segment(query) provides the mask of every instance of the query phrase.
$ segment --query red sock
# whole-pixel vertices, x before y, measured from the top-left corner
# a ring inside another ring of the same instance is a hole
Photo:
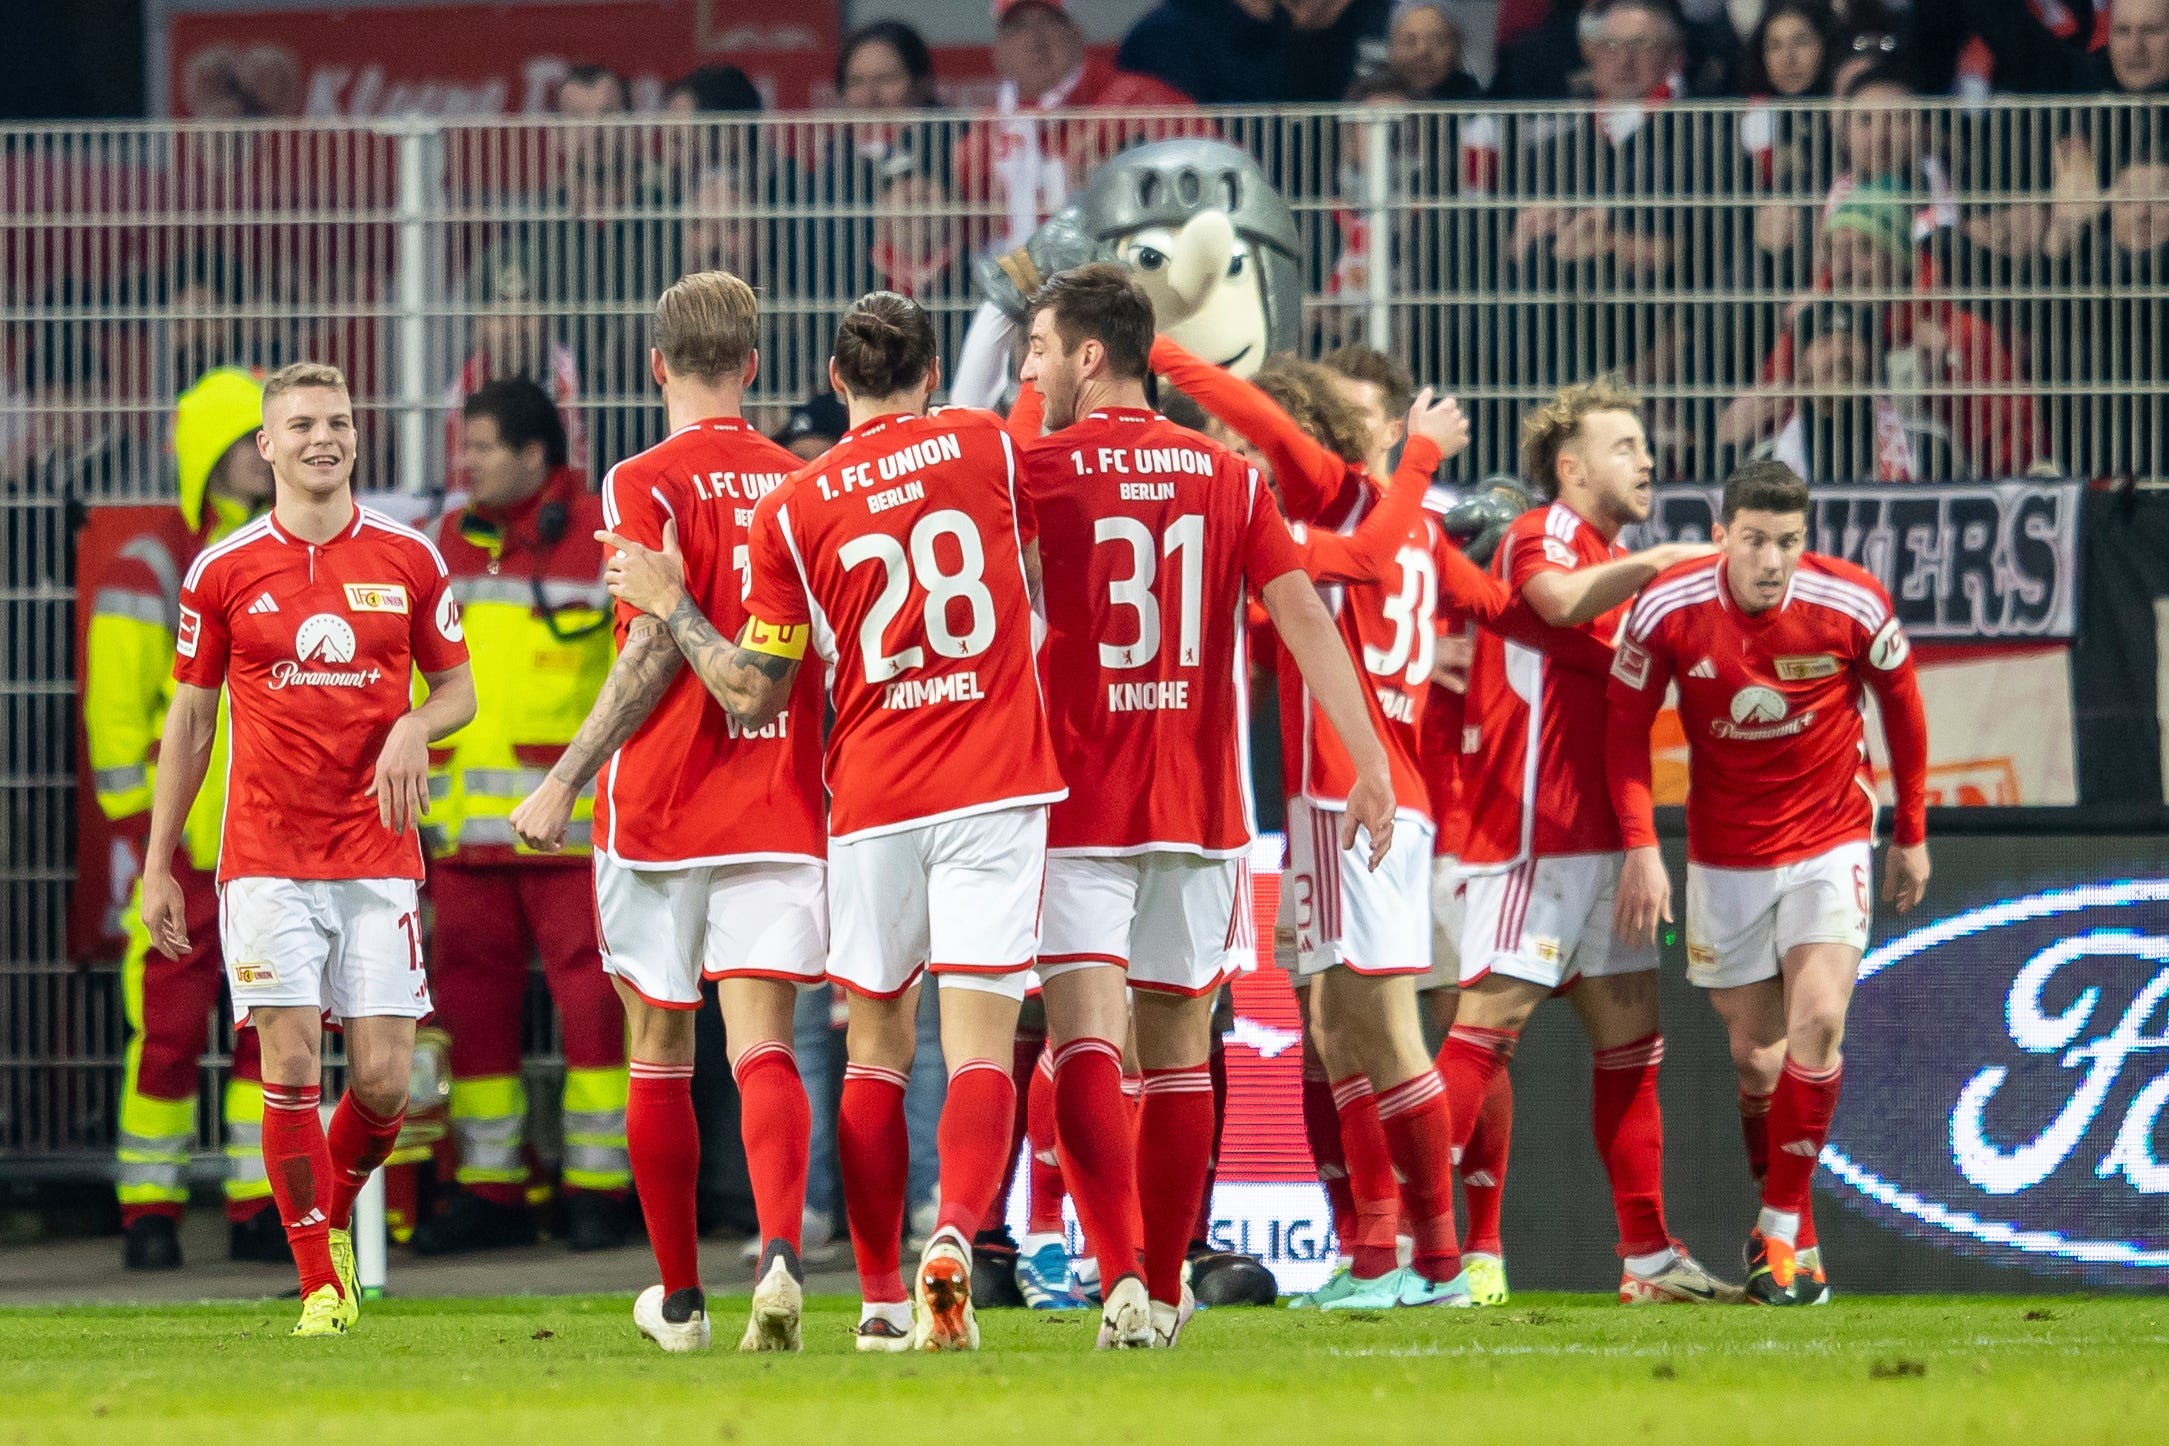
[[[330,1155],[319,1115],[320,1087],[264,1084],[265,1111],[260,1144],[269,1182],[297,1266],[303,1299],[324,1284],[338,1285],[328,1246],[329,1219],[324,1207],[331,1175]]]
[[[1343,1254],[1353,1254],[1358,1232],[1355,1204],[1342,1147],[1340,1118],[1334,1103],[1333,1085],[1321,1072],[1314,1076],[1306,1071],[1301,1082],[1303,1121],[1317,1175],[1328,1196],[1333,1218],[1333,1228]]]
[[[1663,1212],[1663,1134],[1657,1086],[1658,1068],[1664,1053],[1662,1035],[1654,1033],[1623,1045],[1596,1053],[1593,1066],[1592,1115],[1596,1144],[1607,1169],[1620,1230],[1619,1254],[1623,1257],[1665,1250],[1671,1244]]]
[[[1081,1222],[1102,1271],[1103,1289],[1127,1274],[1144,1274],[1142,1231],[1138,1193],[1137,1136],[1131,1104],[1125,1096],[1120,1047],[1106,1039],[1080,1038],[1063,1045],[1055,1054],[1054,1102],[1058,1146],[1065,1180],[1070,1182]],[[1183,1222],[1186,1236],[1193,1200]]]
[[[1512,1135],[1513,1090],[1510,1072],[1502,1067],[1494,1074],[1484,1094],[1475,1125],[1457,1162],[1467,1211],[1465,1251],[1501,1254],[1500,1224]]]
[[[1212,1199],[1216,1180],[1218,1160],[1225,1128],[1229,1085],[1223,1040],[1215,1030],[1208,1058],[1207,1067],[1211,1082],[1213,1121],[1204,1186],[1200,1194],[1191,1242],[1192,1246],[1209,1245],[1212,1220]]]
[[[327,1153],[330,1167],[327,1211],[330,1229],[350,1229],[353,1201],[369,1177],[393,1151],[405,1114],[405,1102],[388,1120],[377,1117],[363,1107],[352,1090],[345,1092],[334,1112],[327,1134]]]
[[[1465,1149],[1478,1126],[1493,1078],[1505,1070],[1518,1042],[1518,1032],[1464,1024],[1453,1025],[1434,1063],[1446,1085],[1450,1114],[1455,1124],[1457,1149]]]
[[[1824,1144],[1840,1093],[1842,1066],[1836,1064],[1823,1071],[1810,1071],[1788,1055],[1772,1100],[1768,1123],[1770,1153],[1762,1200],[1766,1209],[1805,1216],[1811,1196],[1812,1174]]]
[[[903,1107],[907,1072],[857,1063],[847,1065],[841,1093],[838,1128],[839,1165],[844,1185],[845,1208],[864,1299],[870,1303],[899,1303],[906,1299],[901,1273],[901,1246],[909,1166],[909,1142]]]
[[[1028,1126],[1031,1085],[1039,1060],[1045,1049],[1044,1035],[1018,1035],[1013,1042],[1011,1076],[1018,1104],[1013,1112],[1009,1152],[1005,1160],[1003,1177],[996,1196],[997,1205],[991,1225],[999,1229],[1007,1215],[1007,1206],[1013,1192],[1020,1159],[1029,1136]]]
[[[1352,1075],[1331,1084],[1356,1221],[1355,1238],[1343,1242],[1352,1260],[1352,1272],[1359,1278],[1374,1279],[1395,1269],[1398,1263],[1396,1232],[1401,1205],[1400,1187],[1396,1180],[1397,1161],[1381,1121],[1379,1102],[1366,1075]]]
[[[1378,1095],[1375,1104],[1395,1169],[1402,1181],[1401,1199],[1410,1213],[1415,1246],[1412,1267],[1433,1282],[1449,1281],[1461,1272],[1460,1255],[1453,1209],[1452,1125],[1444,1082],[1435,1068],[1425,1068],[1419,1075],[1398,1083]]]
[[[1031,1078],[1026,1110],[1032,1155],[1029,1175],[1028,1232],[1040,1234],[1064,1234],[1063,1200],[1066,1193],[1058,1149],[1054,1097],[1054,1068],[1051,1050],[1044,1050],[1038,1060]]]
[[[693,1064],[665,1064],[634,1059],[630,1062],[626,1123],[630,1168],[666,1297],[683,1288],[699,1287],[697,1189],[700,1152],[698,1126],[691,1097]]]
[[[950,1227],[970,1240],[991,1207],[1001,1173],[1001,1150],[1005,1148],[1015,1104],[1014,1089],[1007,1069],[996,1061],[981,1058],[965,1060],[951,1072],[937,1135],[940,1170],[940,1209],[936,1228]]]
[[[1201,1194],[1205,1193],[1210,1170],[1214,1124],[1213,1091],[1209,1067],[1201,1065],[1184,1069],[1149,1070],[1144,1073],[1137,1154],[1137,1179],[1142,1211],[1146,1283],[1152,1299],[1168,1304],[1180,1304],[1182,1270]]]
[[[773,1040],[751,1047],[738,1058],[734,1073],[741,1100],[741,1132],[762,1242],[783,1239],[795,1252],[801,1248],[807,1181],[810,1128],[810,1107],[791,1045]]]

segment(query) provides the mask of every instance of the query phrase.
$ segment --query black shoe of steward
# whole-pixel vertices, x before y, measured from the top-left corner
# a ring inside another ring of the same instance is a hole
[[[524,1206],[507,1206],[470,1192],[460,1192],[443,1212],[417,1225],[412,1240],[413,1250],[421,1256],[452,1255],[535,1243],[537,1232],[532,1212]]]

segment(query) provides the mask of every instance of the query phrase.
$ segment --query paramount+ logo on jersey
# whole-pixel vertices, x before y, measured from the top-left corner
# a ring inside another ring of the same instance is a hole
[[[273,691],[293,687],[368,687],[381,680],[383,673],[378,667],[342,668],[335,665],[353,663],[359,645],[352,625],[336,614],[319,613],[308,617],[298,626],[295,637],[296,660],[282,660],[272,665],[270,686]]]
[[[1906,1233],[1994,1263],[2127,1284],[2169,1281],[2169,879],[2106,881],[2006,899],[1908,933],[1866,956],[1848,1024],[1844,1097],[1821,1163],[1850,1199]]]
[[[1790,706],[1783,692],[1765,685],[1752,684],[1738,690],[1729,704],[1729,719],[1713,719],[1710,726],[1714,737],[1744,741],[1763,741],[1796,735],[1812,725],[1817,711],[1812,709],[1790,717]]]

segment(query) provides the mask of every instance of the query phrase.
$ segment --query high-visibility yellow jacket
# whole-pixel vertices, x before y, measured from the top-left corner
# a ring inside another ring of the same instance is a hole
[[[559,468],[533,498],[497,516],[472,508],[442,517],[435,538],[460,604],[478,702],[476,718],[432,748],[431,803],[424,830],[434,855],[476,865],[545,858],[519,846],[508,821],[512,811],[545,777],[583,723],[615,659],[611,600],[601,581],[605,554],[593,534],[604,525],[600,503],[574,468]],[[564,853],[585,856],[591,841],[592,785],[576,805]]]
[[[261,414],[261,386],[248,372],[227,368],[210,372],[180,399],[176,412],[174,446],[178,483],[179,525],[148,529],[121,548],[116,561],[98,581],[90,602],[82,709],[96,792],[102,812],[116,822],[147,830],[159,738],[174,691],[173,667],[181,580],[197,554],[249,520],[250,512],[225,498],[207,497],[209,475],[229,446],[258,430]],[[185,825],[184,844],[191,863],[204,870],[216,867],[224,802],[228,729],[222,709],[206,777]]]

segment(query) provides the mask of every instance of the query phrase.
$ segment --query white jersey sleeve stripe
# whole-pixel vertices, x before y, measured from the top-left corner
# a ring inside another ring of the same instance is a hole
[[[434,543],[424,534],[366,508],[360,509],[363,524],[420,543],[426,550],[442,578],[449,575],[448,567]]]
[[[220,557],[250,543],[271,535],[269,515],[245,526],[230,537],[201,553],[192,564],[184,580],[184,587],[194,590],[208,564]]]

